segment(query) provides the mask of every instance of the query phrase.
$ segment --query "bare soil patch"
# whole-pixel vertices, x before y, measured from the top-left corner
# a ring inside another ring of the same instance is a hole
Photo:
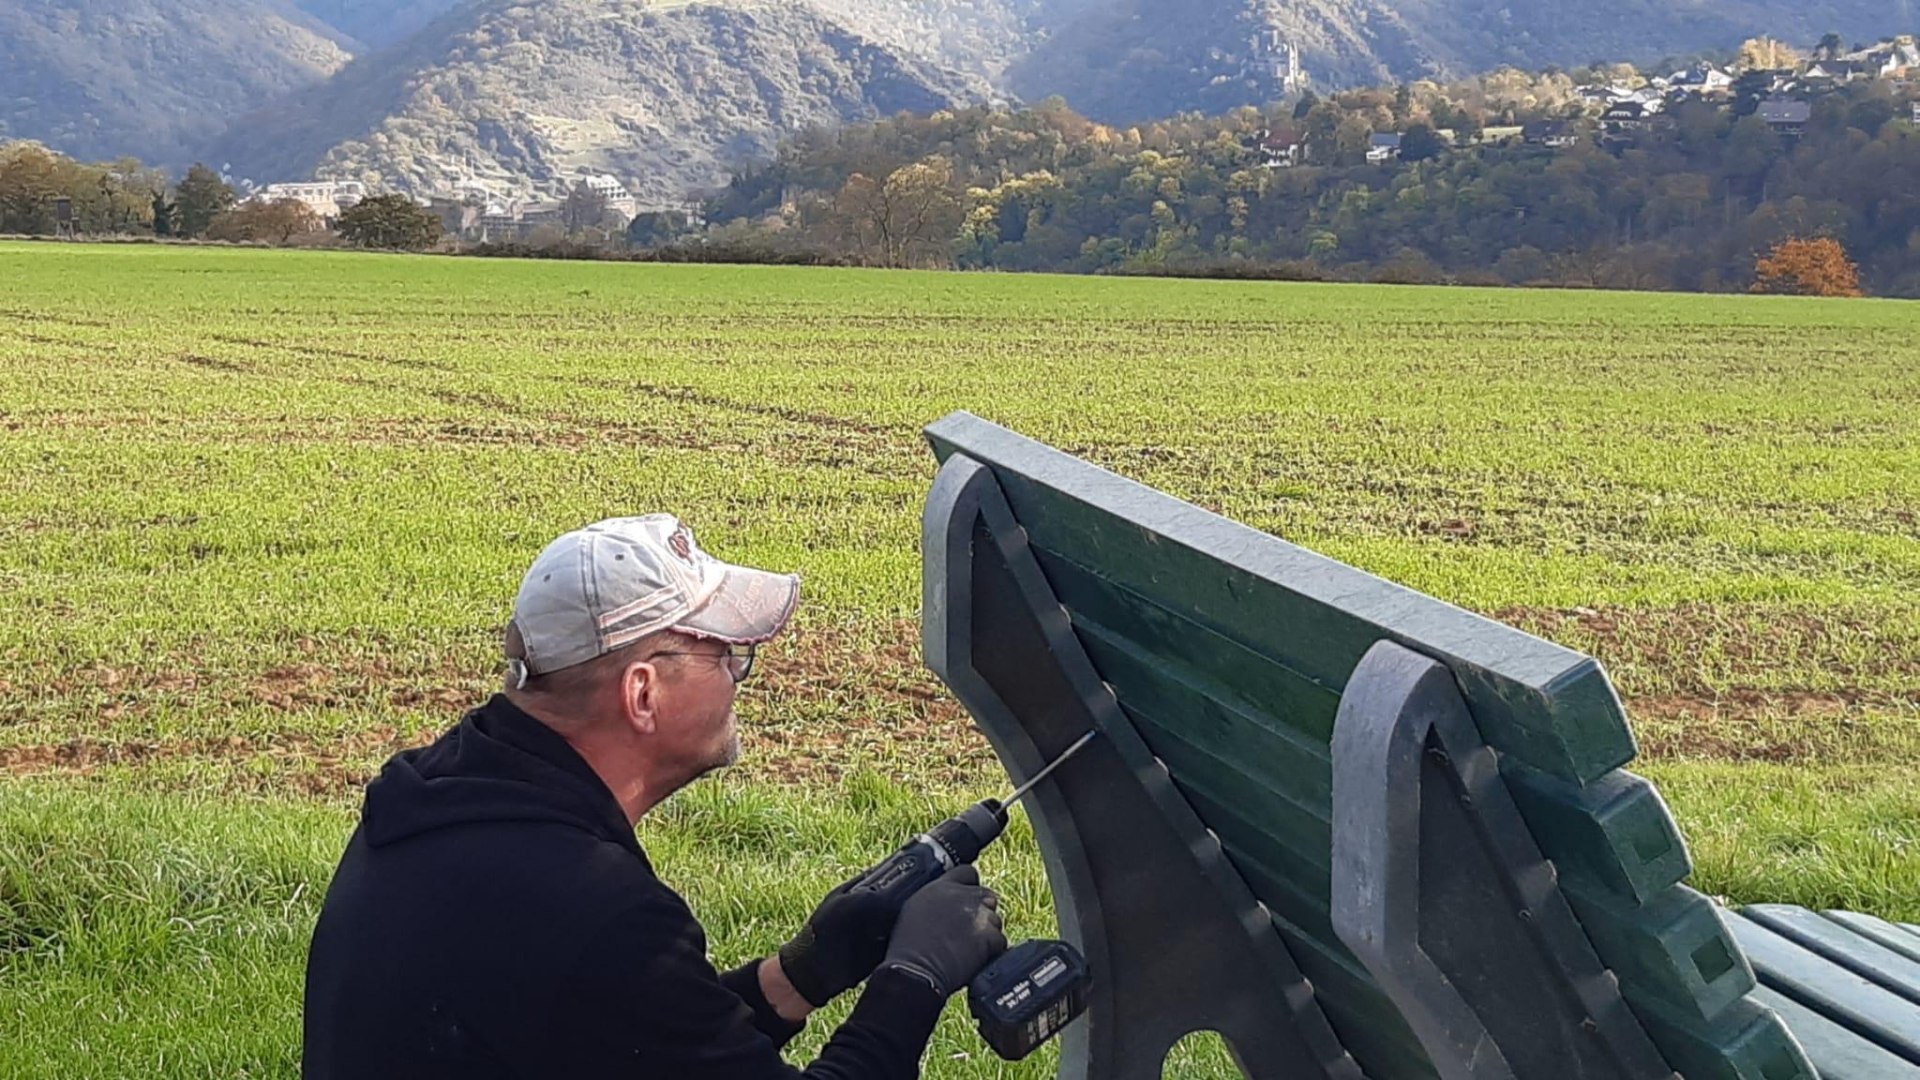
[[[192,353],[183,353],[178,358],[181,362],[198,368],[230,374],[254,374],[254,369],[238,362]]]
[[[491,635],[477,634],[470,644],[425,653],[353,640],[303,640],[274,650],[281,662],[252,672],[199,672],[186,663],[88,667],[74,671],[51,687],[70,710],[87,701],[102,733],[0,748],[0,773],[88,775],[107,767],[148,765],[187,758],[221,767],[233,786],[249,790],[284,788],[318,796],[356,791],[391,753],[425,743],[499,688]],[[874,769],[903,780],[960,781],[992,767],[992,753],[969,718],[920,661],[917,622],[905,618],[853,632],[818,626],[768,648],[738,704],[746,753],[742,768],[773,781],[796,784],[831,781],[859,769]],[[250,728],[260,726],[260,711],[287,714],[288,729],[268,734],[157,739],[114,734],[148,729],[157,709],[186,705],[202,710],[246,709]],[[302,729],[314,715],[378,718],[348,735],[318,735]],[[0,711],[0,725],[31,725],[36,711],[14,700],[16,707]]]
[[[1816,612],[1747,605],[1692,604],[1661,608],[1505,608],[1490,616],[1600,658],[1634,697],[1676,695],[1714,699],[1744,689],[1780,685],[1793,675],[1805,671],[1804,683],[1891,688],[1911,700],[1920,701],[1920,642],[1895,637],[1872,613],[1854,610]]]
[[[206,737],[158,741],[136,740],[119,742],[88,738],[71,739],[58,743],[0,747],[0,773],[18,776],[39,775],[90,776],[114,767],[135,767],[177,759],[219,764],[229,790],[276,792],[289,790],[313,797],[335,796],[358,789],[378,771],[378,763],[415,743],[391,727],[382,726],[336,736],[284,733],[260,737]]]
[[[264,350],[277,350],[318,359],[339,359],[382,364],[417,370],[450,371],[454,369],[448,365],[416,358],[373,353],[294,342],[276,342],[226,334],[212,334],[213,340]]]
[[[1493,616],[1600,658],[1617,679],[1644,755],[1652,756],[1771,761],[1902,760],[1920,751],[1920,649],[1889,637],[1880,625],[1863,613],[1787,611],[1737,606],[1690,605],[1659,609],[1504,609]]]
[[[238,787],[330,796],[356,791],[391,753],[426,742],[498,688],[492,631],[476,630],[468,639],[431,648],[361,638],[307,639],[263,649],[272,665],[244,671],[199,671],[188,662],[82,668],[53,681],[62,712],[85,708],[100,723],[82,737],[66,737],[0,749],[0,772],[88,774],[106,767],[151,765],[179,758],[207,762]],[[740,698],[745,772],[768,781],[801,785],[837,780],[856,770],[875,770],[904,782],[973,782],[997,769],[990,749],[963,709],[922,664],[917,621],[897,618],[881,624],[811,625],[769,647]],[[1703,608],[1699,624],[1688,624],[1688,611],[1532,610],[1500,612],[1506,618],[1610,660],[1609,652],[1628,652],[1636,664],[1671,664],[1658,678],[1683,689],[1628,695],[1627,705],[1644,753],[1649,756],[1772,761],[1910,761],[1920,754],[1920,693],[1854,688],[1824,689],[1709,686],[1689,669],[1687,640],[1725,634],[1726,613]],[[157,739],[140,736],[161,707],[245,710],[249,731],[260,731],[263,711],[287,715],[287,729],[266,734]],[[1781,619],[1801,650],[1846,622],[1833,616],[1809,615]],[[44,717],[0,686],[0,726],[31,726]],[[1737,664],[1779,666],[1764,642],[1747,642]],[[315,735],[315,717],[329,730],[359,722],[350,735]]]

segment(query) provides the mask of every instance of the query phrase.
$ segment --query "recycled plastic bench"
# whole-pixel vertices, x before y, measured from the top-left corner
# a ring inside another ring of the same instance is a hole
[[[1013,776],[1025,777],[1091,727],[1104,734],[1028,801],[1065,935],[1084,950],[1097,979],[1087,1017],[1063,1035],[1062,1080],[1157,1079],[1170,1047],[1193,1031],[1218,1031],[1249,1078],[1568,1080],[1685,1076],[1691,1080],[1887,1080],[1920,1076],[1920,932],[1860,915],[1761,905],[1730,915],[1683,883],[1692,869],[1684,841],[1653,785],[1621,769],[1636,753],[1619,699],[1597,661],[1237,524],[962,412],[926,429],[941,465],[924,514],[924,643],[927,662],[969,710]]]

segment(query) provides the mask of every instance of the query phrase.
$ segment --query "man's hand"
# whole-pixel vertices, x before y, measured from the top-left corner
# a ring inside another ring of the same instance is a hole
[[[778,1016],[791,1023],[800,1023],[806,1020],[815,1007],[799,995],[785,974],[779,958],[775,956],[764,959],[757,968],[757,977],[762,994]]]
[[[900,907],[873,892],[854,894],[850,890],[865,872],[828,893],[797,936],[779,949],[778,960],[787,981],[800,996],[815,1007],[823,1006],[870,975],[884,957]]]
[[[968,984],[985,966],[1007,949],[996,893],[980,885],[976,868],[964,864],[917,892],[904,904],[883,961],[886,968],[902,970],[929,984],[942,995],[950,995]]]

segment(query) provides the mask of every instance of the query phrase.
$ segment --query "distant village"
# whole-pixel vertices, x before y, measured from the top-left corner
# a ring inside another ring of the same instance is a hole
[[[464,181],[445,191],[413,196],[415,202],[438,218],[445,232],[463,240],[482,243],[521,243],[538,241],[544,232],[563,237],[598,231],[608,237],[624,231],[644,209],[622,181],[608,173],[580,177],[563,199],[522,198],[498,193],[479,181]],[[350,180],[317,180],[256,185],[241,181],[236,186],[241,197],[271,202],[290,200],[303,204],[324,222],[331,223],[371,194],[367,184]],[[652,208],[659,212],[682,214],[698,225],[700,201],[690,199],[684,206]]]
[[[1737,72],[1713,63],[1699,63],[1672,73],[1620,82],[1594,82],[1578,88],[1587,109],[1583,117],[1539,121],[1519,126],[1490,126],[1466,138],[1447,128],[1433,132],[1445,147],[1520,142],[1563,150],[1593,139],[1608,144],[1629,143],[1649,133],[1667,130],[1676,124],[1675,110],[1689,102],[1704,102],[1731,109],[1740,99],[1758,100],[1754,113],[1777,134],[1795,138],[1802,133],[1819,98],[1843,86],[1867,79],[1911,80],[1920,74],[1920,42],[1910,35],[1889,39],[1852,52],[1775,67],[1763,67]],[[1259,147],[1265,167],[1288,168],[1308,163],[1308,149],[1301,133],[1264,132]],[[1383,164],[1400,159],[1406,132],[1374,132],[1365,153],[1368,163]],[[1920,100],[1911,105],[1913,122],[1920,125]]]

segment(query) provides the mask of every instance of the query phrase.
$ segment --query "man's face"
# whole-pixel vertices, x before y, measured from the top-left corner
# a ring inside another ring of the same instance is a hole
[[[734,705],[737,686],[727,666],[728,647],[718,642],[674,633],[670,644],[654,662],[660,675],[658,694],[660,748],[688,780],[735,763],[741,754]]]

